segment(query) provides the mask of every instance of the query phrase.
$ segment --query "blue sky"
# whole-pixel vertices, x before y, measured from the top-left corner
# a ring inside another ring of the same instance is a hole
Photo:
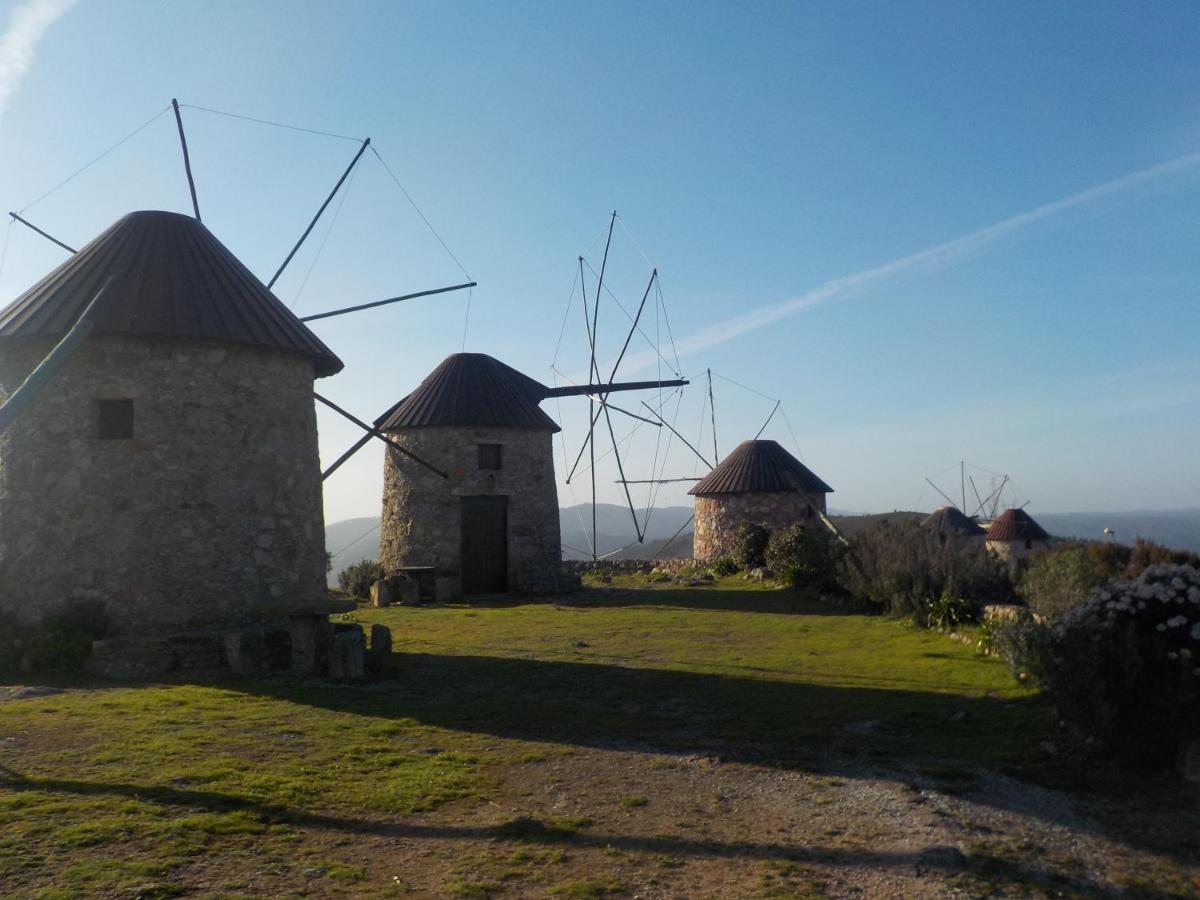
[[[923,478],[963,459],[1011,476],[1017,499],[1040,511],[1200,507],[1200,296],[1200,56],[1200,19],[1193,4],[733,4],[169,3],[33,0],[0,6],[0,200],[70,243],[83,243],[130,208],[189,209],[174,124],[169,113],[57,192],[28,204],[178,97],[183,102],[371,139],[479,287],[472,294],[467,344],[547,382],[580,253],[598,266],[608,213],[619,210],[608,283],[627,307],[637,303],[654,260],[685,374],[697,379],[680,404],[678,428],[708,453],[712,435],[700,435],[705,368],[783,401],[767,430],[836,488],[833,507],[876,511],[936,504]],[[204,222],[264,279],[272,273],[355,151],[350,141],[274,129],[184,108]],[[277,287],[300,314],[456,282],[463,275],[368,153],[314,265],[332,209]],[[462,343],[466,295],[451,294],[314,325],[348,367],[318,389],[367,418],[383,410]],[[326,483],[329,520],[378,512],[381,454],[372,447]],[[0,300],[9,300],[63,259],[60,251],[16,225],[0,276]],[[718,379],[715,388],[720,453],[758,431],[773,403]],[[573,306],[557,365],[577,378],[587,362],[581,312]],[[654,461],[655,433],[644,426],[623,453],[629,477],[647,477]],[[356,438],[352,429],[321,413],[322,454],[328,461]],[[601,308],[601,358],[613,359],[625,334],[619,311]],[[568,456],[582,440],[584,401],[562,403]],[[663,455],[655,472],[692,476],[698,463],[676,443]],[[619,500],[609,459],[597,467],[602,499]],[[686,503],[685,485],[662,489],[657,503]],[[580,483],[559,489],[564,505],[586,495]]]

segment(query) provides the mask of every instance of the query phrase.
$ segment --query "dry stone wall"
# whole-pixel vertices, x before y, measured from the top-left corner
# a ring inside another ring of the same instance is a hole
[[[824,494],[810,494],[807,498],[796,492],[755,492],[695,497],[695,522],[693,540],[693,556],[700,561],[731,554],[733,550],[736,533],[743,522],[750,522],[774,530],[788,527],[798,522],[805,523],[814,521],[815,517],[809,504],[813,504],[822,512],[826,511]]]
[[[386,453],[379,561],[389,575],[402,566],[436,566],[439,600],[461,596],[461,532],[460,497],[472,495],[507,496],[508,544],[508,583],[511,591],[548,594],[559,589],[562,572],[558,504],[553,465],[551,432],[517,428],[435,426],[397,430],[389,437],[450,475],[447,480],[394,450]],[[498,470],[480,470],[478,444],[501,444],[502,467]]]
[[[324,539],[311,362],[301,357],[264,349],[194,341],[104,336],[91,338],[0,439],[0,608],[30,620],[73,599],[103,601],[116,635],[225,626],[318,605],[326,601]],[[7,339],[0,343],[0,396],[10,394],[51,347],[48,341]],[[97,436],[97,399],[133,399],[134,419],[132,439],[105,439]]]

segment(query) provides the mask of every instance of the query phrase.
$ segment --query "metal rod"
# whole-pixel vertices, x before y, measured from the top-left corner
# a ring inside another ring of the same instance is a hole
[[[709,462],[690,442],[671,425],[657,413],[649,405],[642,401],[642,405],[647,409],[657,418],[697,456],[702,461],[712,470],[714,464]]]
[[[366,433],[322,473],[322,480],[324,481],[335,472],[338,468],[371,440],[372,434]]]
[[[476,281],[442,288],[422,291],[354,306],[306,316],[300,318],[300,322],[307,322],[359,311],[411,299],[470,288],[477,286]]]
[[[317,222],[370,144],[371,139],[367,137],[363,142],[353,159],[341,176],[295,245],[284,260],[267,285],[268,289],[271,289],[313,229]]]
[[[587,378],[590,382],[593,378],[600,381],[595,358],[595,343],[586,292],[586,282],[583,270],[584,261],[582,255],[578,258],[580,269],[580,281],[586,332],[588,337],[589,351],[589,369]],[[599,299],[597,294],[597,304]]]
[[[592,367],[596,367],[595,354],[595,348],[598,341],[598,312],[603,286],[603,282],[610,245],[617,212],[614,210],[611,217],[600,271],[598,277],[598,282],[593,309],[593,320],[591,332],[592,350]]]
[[[973,516],[982,510],[984,501],[981,498],[972,476],[968,476],[968,480],[971,486],[978,504],[975,510],[971,515]]]
[[[116,275],[108,275],[100,289],[88,304],[67,333],[51,350],[17,388],[0,406],[0,435],[6,430],[36,398],[41,391],[74,354],[95,328],[90,315],[100,299],[104,296]]]
[[[960,461],[960,487],[962,503],[959,509],[965,511],[966,506],[965,487],[965,461]]]
[[[449,478],[448,474],[421,458],[411,451],[390,439],[377,429],[361,420],[331,401],[314,392],[313,396],[316,400],[333,410],[358,426],[368,433],[368,436],[377,438],[392,448],[445,479]]]
[[[683,482],[697,482],[703,479],[699,477],[685,477],[681,478],[655,479],[614,481],[614,483],[631,484],[659,484]]]
[[[9,211],[9,214],[11,218],[29,228],[40,235],[73,254],[77,253],[76,249],[59,240],[20,216],[14,212]]]
[[[617,370],[627,350],[631,340],[636,330],[647,299],[657,277],[657,271],[655,267],[652,271],[651,277],[625,340],[623,346],[613,367],[608,380],[609,384],[614,382]]]
[[[172,103],[182,150],[186,176],[188,181],[189,189],[194,211],[194,216],[198,223],[201,219],[190,161],[190,157],[182,122],[180,108],[177,99],[173,98]]]
[[[708,391],[711,421],[714,452],[714,461],[720,460],[717,444],[717,438],[715,416],[715,403],[713,393],[713,386],[711,368],[707,369]]]
[[[659,553],[664,555],[670,546],[688,526],[694,521],[695,515],[693,514],[676,532],[660,549]]]
[[[591,510],[592,528],[593,561],[596,561],[596,549],[598,540],[596,498],[595,442],[594,437],[595,418],[591,416],[588,435],[588,444],[590,451]]]
[[[757,440],[761,435],[773,417],[776,411],[779,409],[781,401],[777,400],[775,405],[763,425],[756,434],[754,439]]]
[[[643,542],[643,536],[627,483],[624,483],[625,476],[617,442],[611,421],[611,417],[606,404],[602,406],[610,436],[621,482],[623,483],[624,490],[629,508],[634,524],[639,543]]]
[[[953,507],[955,502],[947,495],[935,484],[927,477],[925,480],[939,494]]]
[[[589,393],[584,395],[593,403],[605,402],[610,409],[642,422],[653,425],[655,427],[661,427],[660,423],[643,417],[617,406],[607,401],[603,401],[595,395]],[[560,377],[568,381],[571,380],[553,365],[552,370]]]

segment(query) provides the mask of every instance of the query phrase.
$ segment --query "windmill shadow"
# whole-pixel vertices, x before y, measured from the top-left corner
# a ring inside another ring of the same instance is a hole
[[[1169,854],[1182,862],[1200,860],[1200,847],[1194,842],[1165,847],[1161,836],[1107,822],[1080,819],[1059,805],[1031,802],[1013,791],[972,790],[980,769],[1083,794],[1106,789],[1116,779],[1099,776],[1104,764],[1089,760],[1087,767],[1036,759],[1030,748],[1049,738],[1061,738],[1053,712],[1042,698],[1003,699],[931,693],[896,679],[890,687],[817,684],[768,680],[769,673],[754,677],[631,668],[616,665],[475,656],[396,654],[395,690],[383,683],[361,688],[331,685],[316,688],[283,681],[227,684],[233,690],[381,719],[410,719],[429,726],[522,741],[549,742],[600,750],[708,757],[726,763],[741,763],[857,779],[886,778],[968,796],[972,802],[1102,834],[1130,846]],[[1164,795],[1181,789],[1166,779],[1142,779],[1138,785]]]

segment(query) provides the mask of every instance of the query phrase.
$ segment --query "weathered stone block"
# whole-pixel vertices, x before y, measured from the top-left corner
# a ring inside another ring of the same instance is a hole
[[[226,665],[235,674],[252,676],[260,674],[263,670],[263,636],[261,631],[254,629],[226,633],[222,637]]]
[[[125,638],[117,637],[92,642],[92,652],[85,665],[86,670],[91,674],[118,680],[142,680],[163,675],[176,667],[176,657],[168,640],[164,638]]]
[[[201,635],[181,635],[171,636],[168,640],[176,659],[179,670],[188,671],[219,669],[222,664],[222,643],[216,635],[203,634]]]
[[[350,681],[361,680],[365,674],[366,649],[364,636],[360,627],[353,630],[342,630],[333,635],[329,657],[329,678],[340,681]]]
[[[371,625],[370,644],[367,661],[371,669],[378,671],[385,669],[390,664],[393,646],[392,632],[388,627],[378,624]]]
[[[395,602],[403,606],[419,606],[422,601],[419,584],[415,579],[407,577],[390,579]]]
[[[372,607],[379,608],[390,606],[394,601],[391,589],[386,580],[381,579],[375,581],[370,588],[370,599]]]
[[[328,644],[334,630],[325,615],[292,616],[289,623],[289,633],[291,644],[291,668],[293,673],[300,675],[308,675],[317,673],[323,670],[328,661]]]

